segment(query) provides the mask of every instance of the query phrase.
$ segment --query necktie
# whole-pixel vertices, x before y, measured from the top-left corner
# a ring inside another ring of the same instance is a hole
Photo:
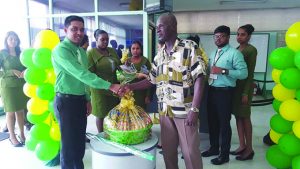
[[[216,53],[216,55],[214,59],[214,66],[218,60],[220,56],[220,54],[222,50],[220,49],[218,49]]]
[[[79,48],[77,51],[77,55],[78,61],[82,66],[82,60]]]
[[[215,65],[218,60],[220,56],[220,54],[222,50],[220,49],[218,49],[215,56],[214,61],[212,66],[216,66]],[[210,76],[208,80],[208,84],[211,85],[212,85],[212,84],[214,80],[214,78],[218,75],[210,74]]]

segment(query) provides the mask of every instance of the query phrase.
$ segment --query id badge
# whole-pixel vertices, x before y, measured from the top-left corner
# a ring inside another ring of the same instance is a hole
[[[209,78],[215,80],[217,79],[217,74],[210,74]]]

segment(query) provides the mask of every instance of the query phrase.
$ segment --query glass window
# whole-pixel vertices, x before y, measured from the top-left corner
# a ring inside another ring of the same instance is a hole
[[[38,32],[40,32],[42,30],[49,29],[50,27],[50,23],[48,18],[32,18],[29,20],[30,32],[30,39],[31,45],[32,47],[34,43],[34,39]]]
[[[110,11],[108,12],[115,11],[136,11],[143,10],[143,0],[98,0],[98,11],[103,12]]]
[[[142,15],[130,15],[126,16],[123,15],[119,16],[99,16],[99,29],[102,29],[108,32],[110,40],[116,40],[118,44],[118,45],[122,45],[125,47],[123,48],[128,48],[131,44],[133,40],[139,40],[142,44],[143,42],[143,19]]]
[[[3,2],[0,6],[0,18],[2,25],[0,31],[0,49],[4,49],[4,40],[7,32],[9,31],[13,31],[17,33],[20,39],[21,43],[20,45],[22,49],[29,47],[28,24],[26,17],[27,11],[26,5],[26,1],[11,0]],[[15,4],[18,3],[18,5]]]
[[[94,4],[94,0],[54,0],[53,3],[53,13],[56,14],[73,13],[84,13],[93,12],[95,11]]]
[[[28,12],[30,16],[38,16],[45,15],[49,13],[49,1],[47,0],[28,0],[28,7],[29,11]]]

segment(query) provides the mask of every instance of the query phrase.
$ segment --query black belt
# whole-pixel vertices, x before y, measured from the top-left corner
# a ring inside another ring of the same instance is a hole
[[[85,95],[79,95],[65,94],[57,92],[56,95],[57,96],[62,98],[66,98],[79,99],[85,99],[86,98]]]
[[[234,87],[218,87],[210,86],[210,90],[219,90],[226,91],[234,89]]]

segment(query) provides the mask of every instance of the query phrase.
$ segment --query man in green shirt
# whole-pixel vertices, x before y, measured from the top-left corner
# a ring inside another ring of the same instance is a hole
[[[66,38],[54,48],[52,56],[52,61],[55,73],[57,77],[55,85],[56,96],[54,103],[54,110],[60,126],[61,138],[61,169],[83,169],[84,165],[82,160],[85,152],[85,137],[87,121],[87,117],[91,112],[91,107],[89,95],[87,91],[88,87],[86,86],[90,86],[94,88],[111,90],[112,92],[117,93],[120,87],[120,84],[112,84],[100,78],[95,74],[88,71],[88,63],[86,53],[79,45],[83,38],[84,34],[84,19],[78,16],[68,16],[65,20],[64,26],[65,26],[64,30],[66,34]]]

